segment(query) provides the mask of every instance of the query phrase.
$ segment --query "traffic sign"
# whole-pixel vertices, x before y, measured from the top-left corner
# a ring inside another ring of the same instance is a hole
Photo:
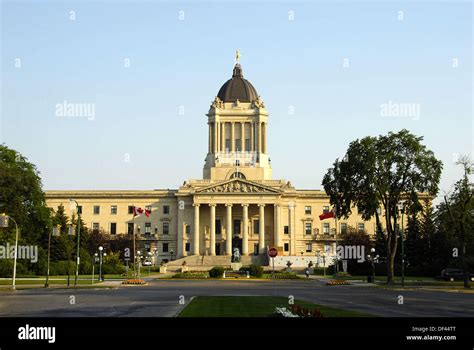
[[[276,257],[278,254],[278,250],[274,247],[270,247],[272,248],[269,248],[268,252],[268,256],[272,258]]]

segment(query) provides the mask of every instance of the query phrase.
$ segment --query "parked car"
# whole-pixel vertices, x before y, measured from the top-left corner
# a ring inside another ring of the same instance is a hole
[[[464,272],[462,269],[454,268],[448,268],[441,271],[441,279],[445,280],[446,281],[451,281],[460,280],[460,281],[464,280]],[[474,281],[474,274],[468,272],[468,277],[470,281]]]
[[[143,262],[143,266],[152,266],[152,262],[148,260],[146,260]]]

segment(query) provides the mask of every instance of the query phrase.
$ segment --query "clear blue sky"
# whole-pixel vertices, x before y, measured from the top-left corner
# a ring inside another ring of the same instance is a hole
[[[424,143],[445,163],[440,191],[447,191],[461,174],[461,168],[453,164],[453,154],[473,154],[472,84],[472,4],[468,2],[307,2],[297,3],[280,1],[216,2],[122,2],[2,1],[1,48],[2,69],[1,142],[23,153],[41,170],[45,189],[135,189],[176,188],[189,178],[201,178],[208,138],[205,114],[221,85],[231,76],[235,49],[241,49],[244,76],[252,82],[265,102],[270,115],[268,143],[275,178],[286,178],[299,188],[321,188],[322,177],[335,158],[343,156],[350,141],[369,135],[377,135],[406,128],[425,137]],[[95,104],[95,119],[56,117],[55,105],[64,101]],[[380,105],[387,102],[420,104],[420,118],[380,116]],[[68,19],[71,10],[76,14],[75,22]],[[15,68],[15,58],[21,59],[21,68]],[[294,21],[288,21],[289,11],[294,11]],[[124,69],[124,60],[129,58],[131,66]],[[349,59],[349,68],[343,68],[344,58]],[[184,106],[184,116],[178,113],[179,106]],[[294,106],[294,116],[288,113],[289,106]],[[180,20],[180,11],[184,11],[184,20]],[[397,18],[403,10],[403,21]],[[453,68],[455,58],[460,65]]]

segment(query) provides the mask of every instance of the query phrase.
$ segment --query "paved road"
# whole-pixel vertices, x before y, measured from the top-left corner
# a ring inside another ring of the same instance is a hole
[[[446,292],[414,290],[398,291],[372,287],[354,286],[327,286],[320,280],[296,281],[214,280],[154,280],[146,286],[121,286],[115,289],[52,289],[48,290],[36,289],[9,292],[5,291],[0,294],[0,317],[11,316],[41,317],[68,316],[86,317],[155,316],[173,317],[184,307],[178,302],[183,295],[187,303],[192,296],[220,295],[290,296],[324,305],[359,311],[381,316],[436,317],[474,316],[474,294],[450,293]],[[398,303],[399,295],[403,296],[403,304]],[[75,297],[75,304],[70,303],[71,297]]]

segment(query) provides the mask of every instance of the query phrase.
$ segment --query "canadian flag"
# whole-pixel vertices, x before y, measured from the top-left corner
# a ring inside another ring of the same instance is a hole
[[[144,213],[148,218],[150,215],[151,211],[146,209],[142,209],[141,207],[133,207],[134,218],[136,216],[138,216]]]
[[[320,215],[319,214],[319,218],[321,221],[329,218],[333,218],[335,217],[334,208],[333,210],[326,213],[324,213]]]

